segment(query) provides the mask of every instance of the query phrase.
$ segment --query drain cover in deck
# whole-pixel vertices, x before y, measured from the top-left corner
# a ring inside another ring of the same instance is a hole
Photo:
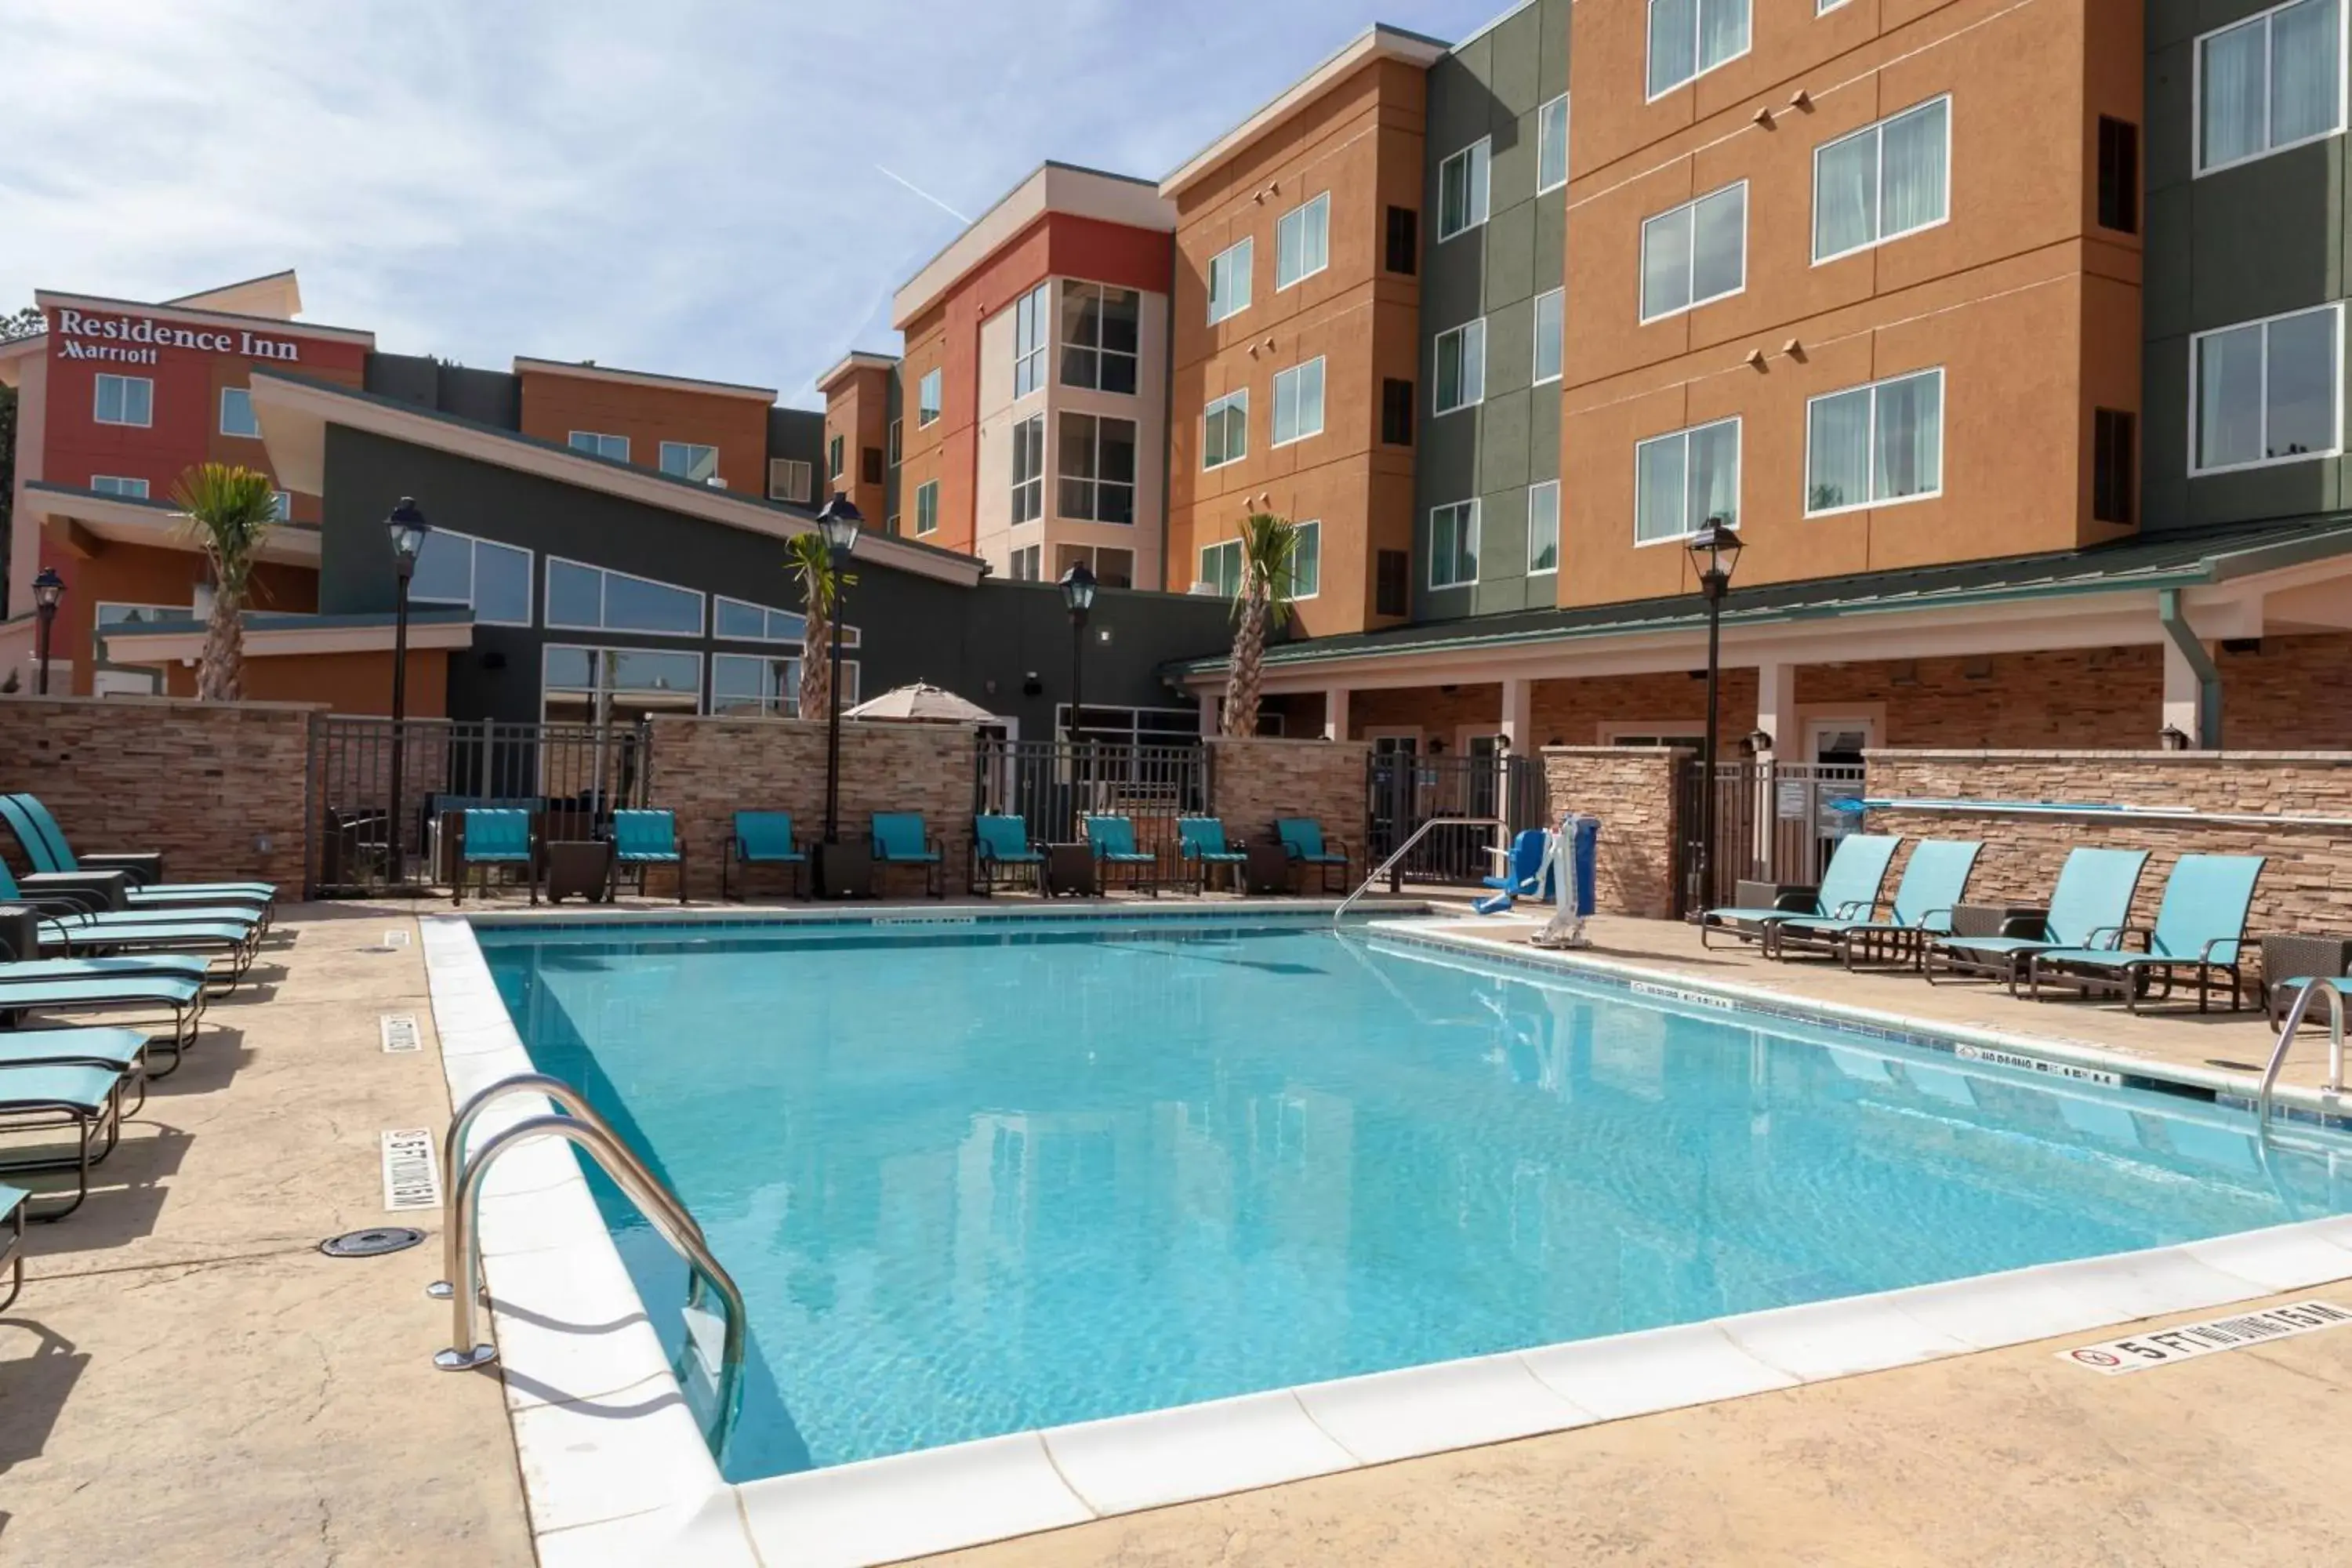
[[[327,1256],[340,1258],[362,1258],[384,1255],[406,1249],[421,1243],[425,1237],[420,1229],[400,1226],[381,1226],[358,1230],[324,1240],[318,1249]]]

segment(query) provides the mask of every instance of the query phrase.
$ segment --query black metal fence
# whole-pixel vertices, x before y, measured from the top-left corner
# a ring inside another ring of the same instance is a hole
[[[1715,779],[1716,848],[1709,887],[1700,887],[1698,841],[1702,827],[1702,764],[1693,758],[1677,773],[1676,817],[1679,826],[1675,885],[1682,901],[1676,914],[1733,903],[1738,881],[1746,880],[1815,885],[1838,839],[1859,828],[1859,818],[1833,804],[1863,794],[1864,769],[1861,764],[1741,762],[1718,763]]]
[[[651,750],[649,726],[407,720],[331,716],[314,727],[310,762],[309,882],[315,894],[350,896],[397,886],[450,885],[456,875],[454,837],[444,830],[446,815],[470,807],[523,808],[540,815],[542,834],[549,838],[589,838],[609,824],[611,811],[648,805]],[[392,853],[396,822],[399,865]]]
[[[1454,818],[1501,820],[1501,830],[1481,823],[1433,828],[1391,874],[1391,879],[1472,885],[1499,868],[1493,849],[1507,847],[1511,834],[1545,825],[1546,792],[1538,759],[1504,754],[1434,756],[1387,752],[1369,758],[1367,781],[1369,833],[1366,870],[1376,868],[1428,821]]]
[[[1139,848],[1158,852],[1168,867],[1174,865],[1178,817],[1207,814],[1211,797],[1208,751],[1200,743],[1163,745],[1061,741],[1009,741],[983,737],[976,746],[974,767],[974,813],[1022,817],[1029,838],[1044,842],[1076,842],[1084,837],[1080,818],[1088,814],[1122,815],[1133,820]]]

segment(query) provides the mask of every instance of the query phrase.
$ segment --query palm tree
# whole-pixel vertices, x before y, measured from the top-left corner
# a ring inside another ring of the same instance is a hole
[[[1234,600],[1235,629],[1223,707],[1223,730],[1227,737],[1247,737],[1256,733],[1263,658],[1268,628],[1286,626],[1292,613],[1298,531],[1289,520],[1269,513],[1255,511],[1240,523],[1240,585]]]
[[[268,475],[236,465],[205,462],[185,471],[172,496],[184,517],[184,528],[197,542],[212,566],[214,592],[198,674],[198,697],[204,700],[235,701],[242,697],[242,614],[255,562],[261,544],[279,520],[276,488]]]
[[[816,718],[830,712],[830,671],[835,611],[840,592],[857,584],[855,574],[835,573],[830,551],[821,533],[814,530],[794,536],[787,542],[787,568],[798,581],[803,593],[805,623],[798,693],[798,714],[803,718]]]

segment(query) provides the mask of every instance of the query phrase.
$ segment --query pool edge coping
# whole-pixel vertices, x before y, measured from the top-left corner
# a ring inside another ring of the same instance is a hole
[[[657,1350],[648,1373],[639,1334],[632,1351],[548,1331],[514,1331],[497,1289],[490,1312],[535,1549],[544,1568],[642,1563],[654,1548],[716,1564],[783,1560],[869,1566],[1338,1472],[2014,1345],[2352,1279],[2352,1216],[2329,1216],[2179,1244],[1358,1376],[1023,1432],[744,1482],[725,1481],[685,1409],[685,1397]],[[483,1192],[517,1227],[547,1219],[554,1244],[484,1251],[485,1281],[520,1283],[527,1269],[500,1260],[524,1256],[571,1272],[562,1300],[514,1304],[582,1323],[646,1325],[647,1312],[602,1223],[564,1235],[593,1200],[568,1146],[544,1145],[562,1153],[561,1175],[493,1173]],[[490,1081],[533,1069],[465,913],[418,915],[436,1043],[454,1106]],[[1525,954],[1402,920],[1371,922],[1376,933],[1486,960],[1727,999],[1801,1019],[1924,1038],[1920,1019],[1832,1004],[1793,1005],[1785,994],[1604,959]],[[1932,1035],[1980,1042],[2149,1079],[2152,1063],[2032,1037],[1935,1024]],[[483,1119],[478,1139],[548,1104],[521,1093]],[[1642,1366],[1651,1393],[1624,1398],[1627,1365]],[[1145,912],[1120,906],[1058,918],[1130,918]],[[589,1393],[564,1392],[601,1363]]]

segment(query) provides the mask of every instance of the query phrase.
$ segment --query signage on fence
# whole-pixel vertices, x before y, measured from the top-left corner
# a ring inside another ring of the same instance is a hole
[[[1809,784],[1804,780],[1782,779],[1776,784],[1776,817],[1786,820],[1803,820],[1811,810]]]

